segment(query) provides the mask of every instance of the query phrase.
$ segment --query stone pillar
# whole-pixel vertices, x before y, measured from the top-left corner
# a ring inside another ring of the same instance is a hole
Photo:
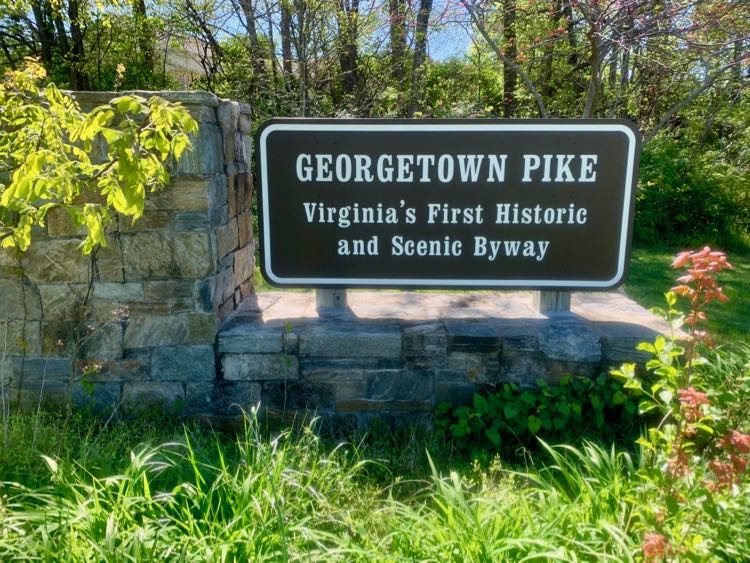
[[[224,101],[207,92],[159,92],[165,99],[182,103],[199,123],[200,130],[193,140],[193,151],[186,153],[173,170],[171,186],[148,197],[142,218],[134,222],[120,218],[109,236],[109,245],[91,256],[83,256],[78,248],[82,235],[65,213],[50,213],[44,232],[35,232],[30,249],[22,256],[5,250],[0,256],[0,300],[9,305],[0,309],[0,342],[5,380],[12,385],[11,399],[35,403],[41,394],[52,399],[67,399],[68,383],[72,374],[74,403],[91,403],[100,410],[121,406],[125,412],[156,403],[171,411],[190,414],[203,412],[211,403],[217,381],[214,346],[218,326],[253,289],[254,247],[251,219],[252,178],[249,165],[251,146],[249,107],[235,102]],[[101,92],[73,93],[84,111],[122,94]],[[79,357],[71,361],[71,344],[77,339],[82,344]],[[134,92],[147,98],[152,92]]]

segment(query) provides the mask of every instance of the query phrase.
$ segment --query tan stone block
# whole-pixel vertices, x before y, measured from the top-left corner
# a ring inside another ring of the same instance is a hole
[[[234,256],[234,264],[235,280],[241,282],[253,277],[254,261],[253,245],[248,245],[238,250]]]
[[[209,199],[210,181],[200,176],[177,176],[172,181],[170,185],[158,192],[149,195],[146,201],[146,208],[150,210],[200,211],[208,211],[210,204]]]
[[[130,316],[125,332],[124,345],[125,349],[136,348],[147,348],[159,346],[172,346],[186,343],[188,338],[188,318],[185,314],[164,316],[158,315],[148,315]]]
[[[84,283],[89,280],[91,257],[83,254],[80,248],[80,240],[75,239],[59,240],[38,240],[31,245],[22,258],[22,265],[26,275],[32,282],[39,283],[59,282]]]
[[[188,315],[188,344],[213,344],[215,340],[218,329],[217,320],[213,314],[208,314],[192,313]]]
[[[211,275],[214,270],[214,260],[208,232],[183,232],[169,233],[145,232],[122,236],[125,276],[128,281],[144,279],[196,279]]]
[[[242,248],[253,241],[252,216],[250,211],[246,211],[238,216],[237,223],[238,221],[239,237],[238,246]]]
[[[236,218],[233,218],[228,224],[220,226],[217,230],[217,241],[218,257],[222,258],[238,248],[238,222]]]
[[[83,235],[83,227],[75,223],[68,210],[61,208],[53,208],[46,214],[46,222],[48,233],[50,237],[71,237]]]
[[[119,241],[115,240],[110,240],[107,246],[99,248],[95,256],[96,268],[99,280],[105,282],[120,283],[124,281],[123,274],[123,269],[122,254]]]

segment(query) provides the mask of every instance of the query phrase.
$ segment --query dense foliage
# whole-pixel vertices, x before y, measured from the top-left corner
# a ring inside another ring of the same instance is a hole
[[[475,395],[471,406],[452,407],[450,403],[439,404],[436,413],[436,427],[439,433],[449,439],[460,449],[475,452],[484,449],[501,451],[507,457],[534,446],[535,436],[551,443],[574,443],[586,438],[606,442],[632,436],[639,430],[637,412],[637,402],[623,392],[622,385],[603,374],[596,378],[565,376],[555,385],[539,380],[536,387],[522,389],[509,382]]]
[[[357,0],[148,0],[93,2],[82,0],[25,0],[0,3],[0,67],[21,69],[25,57],[36,56],[57,85],[80,90],[202,88],[252,105],[256,124],[272,116],[445,117],[618,117],[636,122],[646,140],[636,234],[639,243],[711,243],[736,246],[747,241],[750,210],[746,186],[750,178],[748,85],[750,68],[750,4],[743,0],[620,0],[611,3],[594,0],[473,0],[439,3],[432,0],[378,0],[367,4]]]
[[[46,71],[37,63],[28,61],[22,70],[7,72],[0,85],[0,236],[2,246],[26,250],[31,242],[33,226],[44,226],[48,215],[53,212],[67,213],[72,223],[86,231],[82,249],[88,254],[97,245],[106,245],[105,230],[112,220],[114,212],[133,219],[139,218],[143,212],[146,194],[164,187],[169,181],[167,163],[171,157],[178,159],[190,143],[188,135],[197,131],[197,125],[187,111],[156,96],[146,99],[135,96],[118,97],[88,113],[82,112],[75,100],[52,84],[41,88]]]

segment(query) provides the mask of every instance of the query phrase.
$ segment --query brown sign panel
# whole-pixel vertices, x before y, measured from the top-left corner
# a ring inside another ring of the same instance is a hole
[[[628,265],[640,140],[637,129],[621,120],[352,120],[276,119],[263,123],[256,136],[261,234],[261,268],[265,278],[276,286],[337,287],[398,287],[584,289],[611,289],[624,281]]]

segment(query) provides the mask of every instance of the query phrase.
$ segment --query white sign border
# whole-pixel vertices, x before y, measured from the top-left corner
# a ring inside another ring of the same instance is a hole
[[[313,121],[309,123],[272,123],[263,129],[258,139],[261,168],[261,187],[263,214],[263,262],[265,275],[275,284],[293,286],[329,286],[344,287],[351,286],[374,287],[410,286],[415,287],[444,287],[501,288],[580,287],[588,289],[604,289],[616,287],[621,282],[625,272],[625,263],[627,256],[627,237],[630,220],[630,203],[632,195],[635,154],[637,143],[636,137],[632,129],[623,124],[613,123],[551,123],[547,124],[537,123],[377,123],[358,122],[350,124]],[[614,277],[605,281],[579,280],[528,280],[450,279],[344,278],[281,278],[273,272],[271,261],[271,249],[267,154],[266,140],[272,132],[291,131],[327,131],[388,132],[398,131],[411,132],[417,131],[440,132],[492,131],[513,132],[619,132],[625,134],[629,142],[628,149],[618,263],[618,270]]]

